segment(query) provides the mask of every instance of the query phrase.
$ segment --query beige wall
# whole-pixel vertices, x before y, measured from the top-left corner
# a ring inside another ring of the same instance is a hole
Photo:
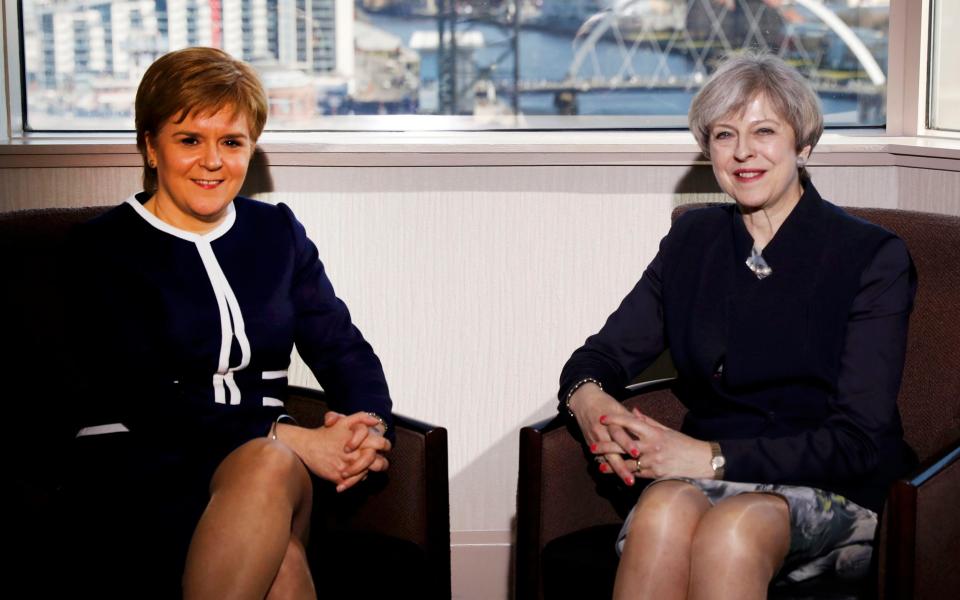
[[[261,166],[248,189],[263,201],[289,203],[315,240],[338,292],[383,360],[398,412],[448,427],[456,597],[506,598],[510,532],[514,516],[519,427],[554,414],[556,377],[568,354],[596,329],[638,278],[669,226],[670,211],[679,203],[719,199],[708,167],[662,166],[523,166],[379,167]],[[821,166],[812,168],[813,177],[824,196],[845,205],[895,207],[960,214],[960,171],[892,166]],[[45,206],[113,204],[138,188],[139,168],[132,166],[57,168],[0,167],[0,211]],[[312,379],[298,361],[292,377],[300,384]]]

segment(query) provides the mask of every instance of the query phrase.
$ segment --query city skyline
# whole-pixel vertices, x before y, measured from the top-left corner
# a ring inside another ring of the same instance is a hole
[[[24,40],[29,124],[36,129],[70,129],[77,120],[93,128],[127,128],[135,89],[143,72],[156,58],[170,50],[196,45],[212,45],[252,64],[260,72],[270,99],[272,124],[283,126],[326,114],[429,113],[444,112],[444,97],[438,97],[445,51],[436,36],[438,21],[452,18],[436,14],[437,2],[364,0],[362,5],[378,10],[356,22],[353,0],[25,0],[23,4]],[[475,5],[458,3],[456,63],[456,99],[453,114],[469,114],[484,106],[500,115],[512,109],[496,95],[526,93],[528,111],[551,110],[537,100],[537,89],[560,98],[571,74],[583,77],[587,71],[538,75],[537,47],[523,42],[524,79],[505,80],[515,66],[490,60],[494,48],[511,44],[510,5],[485,2]],[[676,37],[688,26],[699,1],[647,0],[618,15],[606,37],[592,39],[589,60],[622,65],[604,84],[592,83],[598,90],[639,89],[651,86],[638,70],[652,60],[666,63],[670,80],[695,75],[705,62],[693,45],[689,51],[658,49],[667,34]],[[561,57],[586,36],[572,37],[589,19],[595,21],[603,0],[545,0],[521,4],[521,19],[526,38],[544,46],[543,51],[575,66],[587,57],[581,50],[575,60]],[[789,5],[777,27],[782,38],[789,27],[796,39],[822,44],[828,31],[821,25],[790,22]],[[862,29],[873,44],[885,43],[886,34],[885,30]],[[835,62],[845,54],[835,45],[817,50]],[[657,66],[651,85],[674,87]],[[860,6],[859,0],[833,0],[838,8]],[[490,21],[469,25],[481,10]],[[621,45],[622,58],[610,52],[614,41]],[[434,36],[433,46],[423,45],[424,36]],[[555,111],[577,110],[576,102]],[[685,53],[691,65],[676,63]],[[768,0],[749,0],[762,8]],[[749,42],[750,36],[728,30]],[[882,5],[884,0],[870,0],[869,5]],[[879,58],[885,62],[885,46]]]

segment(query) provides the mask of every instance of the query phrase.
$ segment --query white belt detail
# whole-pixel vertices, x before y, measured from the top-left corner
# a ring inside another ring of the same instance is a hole
[[[241,393],[234,377],[234,370],[229,370],[226,374],[216,373],[213,376],[212,381],[214,389],[215,402],[219,404],[227,404],[227,391],[229,391],[229,405],[240,405]]]
[[[239,405],[241,398],[241,392],[235,381],[233,369],[224,375],[224,380],[230,393],[230,405]]]
[[[241,400],[241,392],[234,379],[233,372],[246,368],[249,364],[251,356],[251,347],[245,332],[244,322],[238,301],[223,272],[209,242],[202,239],[195,242],[215,295],[220,316],[221,332],[221,344],[218,365],[218,372],[213,376],[214,398],[217,404],[226,404],[226,391],[230,392],[229,405],[239,405]],[[232,341],[235,336],[241,351],[241,359],[238,365],[231,367],[229,363]]]
[[[288,370],[279,370],[275,371],[266,371],[262,372],[262,380],[273,380],[286,378],[288,374]],[[264,396],[261,404],[266,407],[284,407],[284,402],[276,398]]]
[[[215,373],[213,376],[212,382],[214,390],[214,399],[216,404],[226,404],[226,390],[224,384],[224,375],[220,373]]]
[[[129,432],[129,429],[121,423],[112,423],[82,428],[78,431],[75,437],[79,438],[80,437],[101,435],[113,433]]]

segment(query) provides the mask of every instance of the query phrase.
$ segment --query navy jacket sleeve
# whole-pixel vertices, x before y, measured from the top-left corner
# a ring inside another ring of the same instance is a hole
[[[561,371],[559,397],[561,403],[560,414],[566,414],[563,403],[571,387],[586,378],[593,378],[600,381],[605,391],[617,398],[629,381],[653,362],[665,349],[665,343],[661,289],[662,254],[670,236],[661,241],[660,251],[644,272],[640,280],[624,299],[616,311],[611,314],[601,330],[587,339],[583,346],[575,351]]]
[[[371,347],[353,324],[347,307],[336,295],[319,258],[316,246],[308,239],[304,228],[284,204],[279,204],[291,225],[295,248],[295,259],[292,295],[296,314],[295,343],[299,353],[341,412],[349,414],[360,411],[376,413],[392,426],[392,404],[381,363]]]
[[[885,461],[900,461],[900,456],[883,456],[882,448],[900,448],[897,444],[883,443],[891,438],[902,439],[896,403],[904,361],[908,321],[916,288],[916,275],[905,245],[900,239],[890,237],[879,249],[862,273],[859,289],[849,314],[841,358],[838,386],[829,415],[819,427],[796,435],[774,438],[718,440],[727,461],[726,479],[738,481],[780,482],[785,479],[805,481],[841,481],[865,477]]]

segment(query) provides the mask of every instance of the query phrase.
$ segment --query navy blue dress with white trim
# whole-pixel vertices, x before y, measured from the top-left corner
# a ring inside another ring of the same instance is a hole
[[[100,527],[141,530],[146,524],[139,517],[149,510],[154,535],[172,535],[168,552],[179,565],[193,527],[207,501],[207,486],[214,469],[230,451],[253,438],[265,435],[283,408],[290,357],[294,345],[340,412],[374,411],[390,423],[392,406],[380,361],[352,321],[347,307],[335,294],[316,249],[288,207],[237,197],[219,227],[203,235],[182,231],[162,221],[143,207],[148,195],[139,194],[78,229],[70,240],[68,259],[74,349],[72,415],[78,435],[69,488],[76,493],[74,509],[100,513],[111,522]]]

